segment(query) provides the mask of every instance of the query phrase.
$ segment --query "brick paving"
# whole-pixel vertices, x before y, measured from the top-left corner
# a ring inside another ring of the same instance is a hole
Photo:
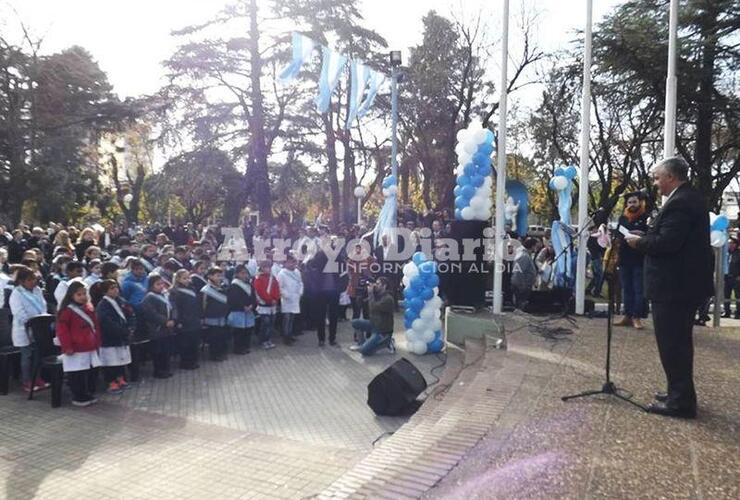
[[[202,362],[198,371],[178,371],[168,380],[151,379],[147,368],[140,384],[120,396],[104,395],[100,404],[84,409],[70,407],[68,393],[61,409],[51,409],[46,391],[29,403],[14,384],[11,394],[0,399],[0,498],[19,499],[44,498],[158,498],[304,498],[321,492],[372,449],[372,442],[382,434],[395,432],[408,418],[377,418],[365,404],[367,382],[402,355],[408,356],[430,380],[429,370],[439,362],[435,357],[385,353],[366,359],[348,350],[351,334],[348,323],[340,323],[339,340],[343,347],[317,347],[315,335],[306,332],[294,347],[279,346],[271,351],[254,350],[247,356],[231,356],[225,363]]]

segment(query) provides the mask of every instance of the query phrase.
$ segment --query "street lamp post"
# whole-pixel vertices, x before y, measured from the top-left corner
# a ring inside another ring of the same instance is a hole
[[[361,186],[357,186],[354,191],[354,195],[357,201],[357,222],[358,228],[362,223],[361,206],[362,200],[365,195],[365,189]]]

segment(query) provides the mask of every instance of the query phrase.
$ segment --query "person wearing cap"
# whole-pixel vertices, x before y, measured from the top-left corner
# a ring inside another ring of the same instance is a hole
[[[632,326],[636,329],[644,329],[641,320],[645,315],[645,301],[643,283],[643,267],[644,255],[626,244],[622,244],[619,249],[619,269],[622,288],[622,299],[624,307],[624,317],[613,324],[617,326]],[[619,220],[619,226],[623,227],[633,234],[639,236],[645,235],[648,230],[646,207],[643,199],[639,192],[625,194],[625,209]]]

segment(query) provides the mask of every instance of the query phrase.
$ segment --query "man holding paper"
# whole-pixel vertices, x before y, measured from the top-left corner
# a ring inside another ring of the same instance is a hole
[[[712,256],[709,240],[709,222],[705,199],[688,182],[688,165],[682,158],[674,157],[662,160],[652,170],[654,185],[662,196],[668,196],[644,236],[625,234],[625,242],[632,248],[644,254],[645,296],[652,301],[654,328],[660,357],[667,379],[667,393],[656,393],[656,402],[649,406],[650,412],[673,417],[695,418],[697,403],[693,380],[693,318],[700,303],[713,292],[712,277]]]

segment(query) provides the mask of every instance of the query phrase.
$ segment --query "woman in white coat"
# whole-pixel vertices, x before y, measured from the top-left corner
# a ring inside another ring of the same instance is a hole
[[[36,361],[34,339],[25,324],[32,318],[47,313],[47,304],[40,289],[37,285],[37,277],[33,270],[23,266],[16,272],[15,281],[16,285],[9,298],[9,305],[13,319],[11,332],[13,345],[21,350],[21,376],[23,388],[27,392],[31,390],[33,367]],[[49,385],[39,378],[35,382],[35,390],[44,389]]]
[[[294,341],[293,331],[294,319],[300,312],[300,301],[304,289],[300,271],[296,269],[297,260],[291,255],[287,255],[284,266],[278,274],[277,278],[280,290],[283,334],[284,341],[289,344]]]

